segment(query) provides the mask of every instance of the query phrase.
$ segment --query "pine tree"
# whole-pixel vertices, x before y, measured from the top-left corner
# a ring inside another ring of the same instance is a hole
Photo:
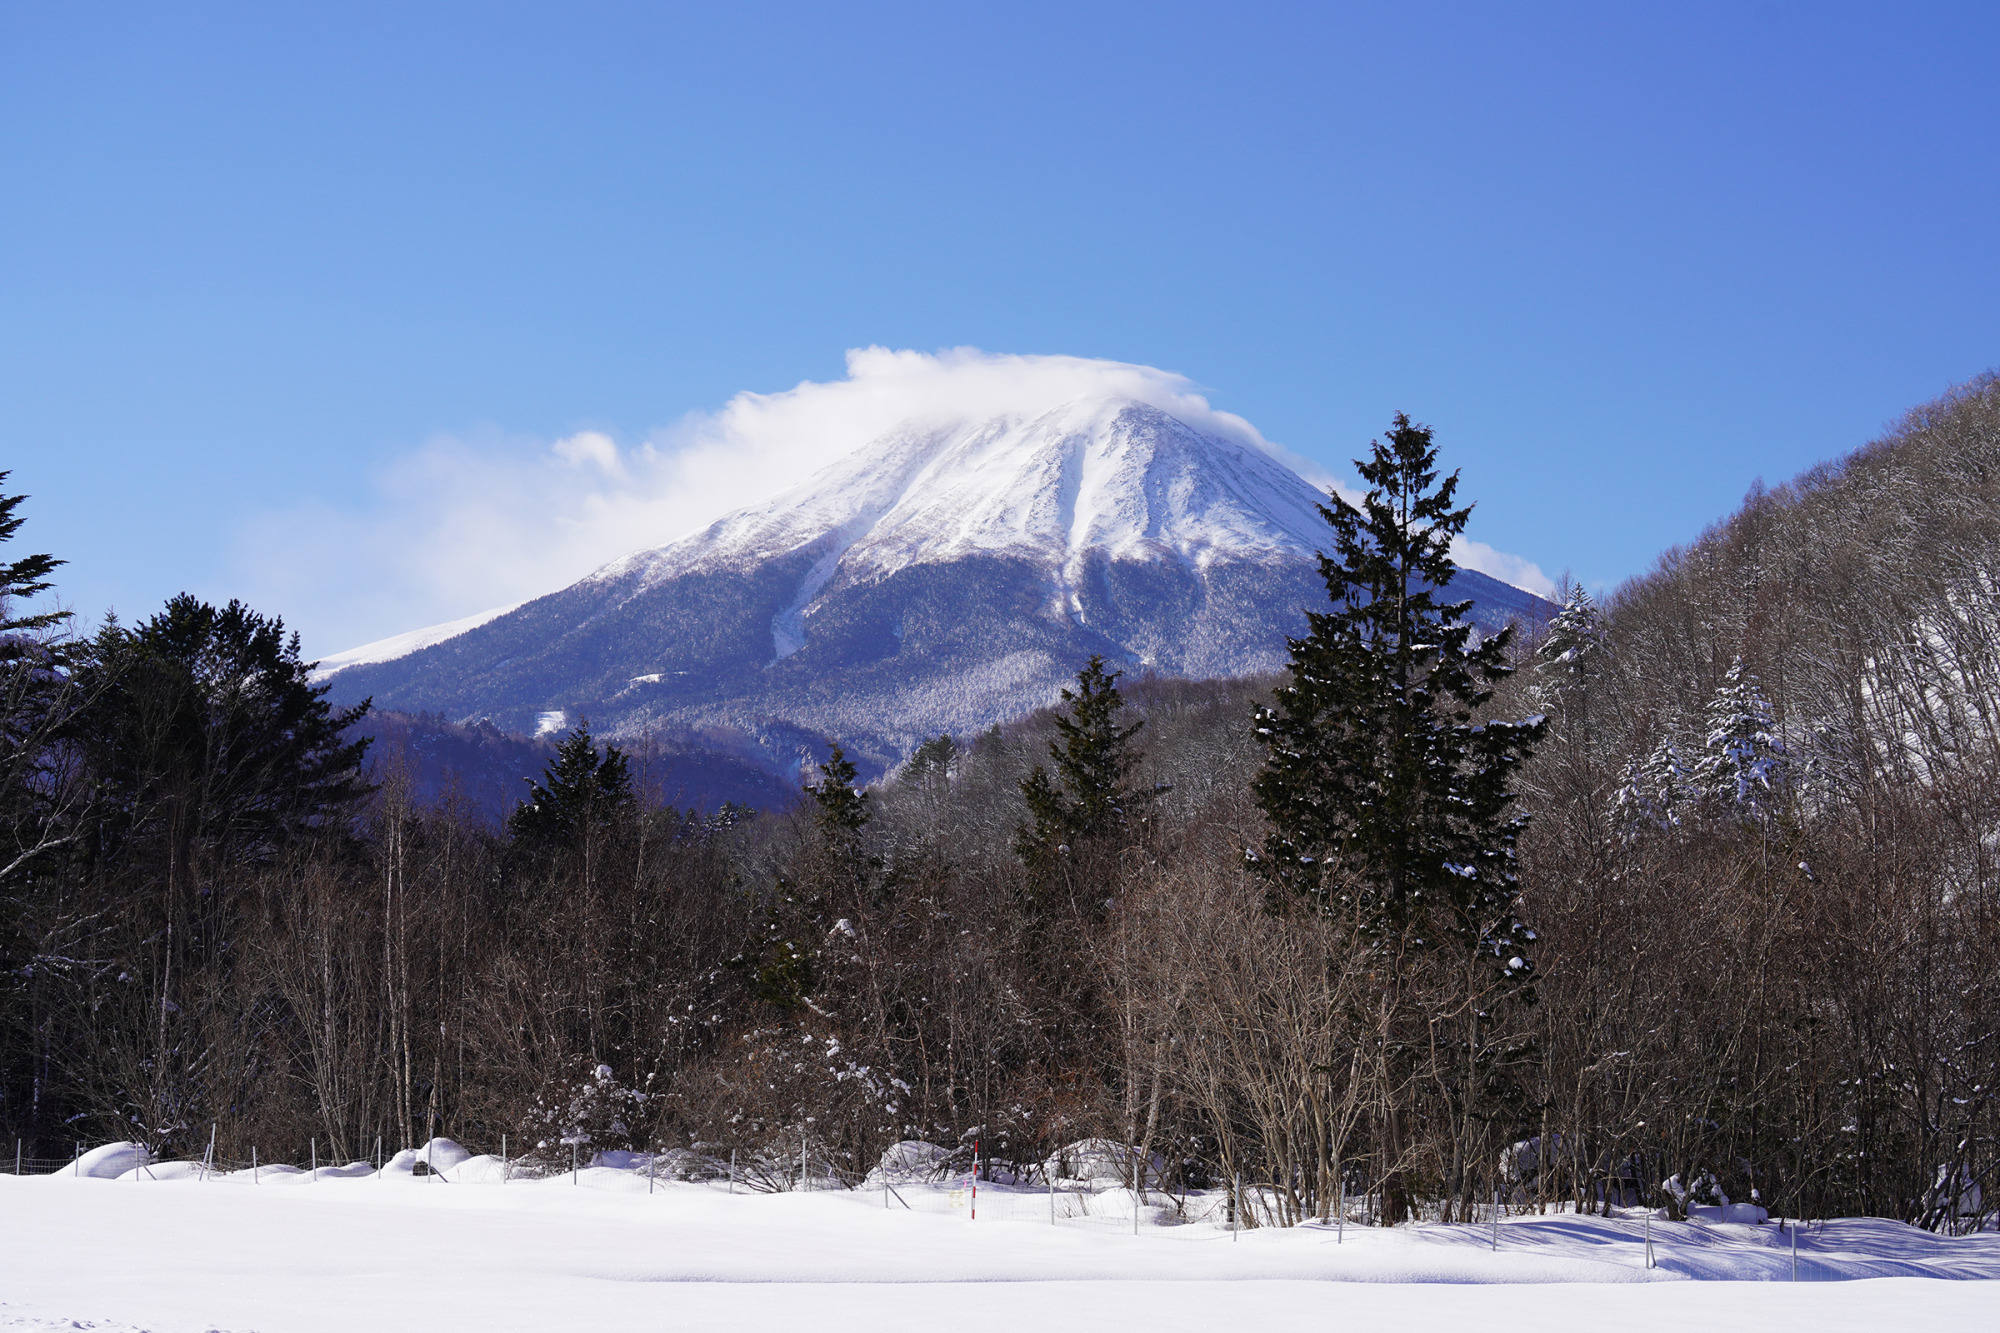
[[[1291,641],[1290,679],[1255,719],[1270,754],[1253,790],[1270,826],[1257,867],[1276,888],[1351,918],[1378,941],[1403,936],[1475,950],[1509,979],[1524,983],[1532,971],[1529,930],[1516,916],[1516,844],[1526,817],[1513,811],[1513,773],[1545,733],[1545,721],[1475,723],[1474,716],[1506,675],[1512,627],[1478,641],[1465,617],[1473,603],[1437,600],[1457,572],[1448,550],[1472,511],[1454,507],[1458,475],[1438,480],[1432,433],[1399,413],[1389,434],[1357,468],[1371,488],[1358,508],[1334,493],[1320,511],[1333,530],[1334,550],[1319,563],[1334,609],[1308,613],[1309,634]]]
[[[818,781],[807,784],[805,789],[815,805],[815,823],[828,843],[842,844],[852,840],[869,820],[868,793],[854,785],[859,772],[841,746],[835,743],[826,764],[820,765]]]
[[[536,852],[575,848],[592,832],[627,814],[636,805],[626,756],[614,746],[606,746],[600,756],[585,719],[558,746],[555,757],[546,765],[542,782],[530,782],[530,796],[510,814],[509,829],[518,844]]]

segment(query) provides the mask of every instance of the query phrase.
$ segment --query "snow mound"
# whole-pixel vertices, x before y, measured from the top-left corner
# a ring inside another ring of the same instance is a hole
[[[107,1144],[87,1152],[64,1168],[62,1174],[87,1178],[118,1179],[149,1158],[144,1148],[132,1142],[121,1141]]]
[[[901,1141],[886,1149],[875,1167],[867,1176],[867,1183],[878,1186],[886,1180],[893,1184],[913,1183],[940,1179],[946,1163],[952,1155],[951,1150],[936,1144],[922,1141]]]
[[[418,1147],[400,1151],[384,1165],[382,1175],[416,1175],[419,1164],[423,1164],[426,1173],[448,1174],[472,1158],[471,1152],[450,1138],[436,1137]]]
[[[1101,1138],[1091,1138],[1077,1141],[1057,1150],[1042,1163],[1043,1172],[1055,1179],[1082,1182],[1102,1182],[1130,1185],[1138,1150],[1132,1146]],[[1165,1163],[1158,1155],[1146,1157],[1141,1184],[1149,1188],[1159,1188],[1164,1181]]]

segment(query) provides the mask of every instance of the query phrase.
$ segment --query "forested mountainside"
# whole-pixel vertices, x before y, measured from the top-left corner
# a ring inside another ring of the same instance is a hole
[[[1324,599],[1315,561],[1330,537],[1317,509],[1326,496],[1253,441],[1205,433],[1150,405],[1114,398],[1083,400],[1031,417],[911,422],[830,465],[797,487],[664,548],[632,554],[565,589],[409,651],[410,636],[335,657],[332,698],[530,732],[589,722],[596,733],[624,741],[691,730],[718,736],[790,777],[837,739],[872,777],[936,734],[968,734],[1053,702],[1080,662],[1095,652],[1128,671],[1198,678],[1272,672],[1284,662],[1286,636],[1304,631],[1304,609]],[[1535,595],[1467,569],[1453,584],[1484,629],[1543,619],[1555,609]]]
[[[1522,694],[1552,715],[1552,739],[1523,776],[1524,802],[1536,812],[1524,873],[1530,914],[1547,925],[1549,982],[1573,999],[1542,1037],[1547,1062],[1572,1072],[1545,1090],[1550,1124],[1592,1125],[1589,1144],[1643,1145],[1668,1113],[1714,1126],[1718,1153],[1773,1171],[1782,1158],[1853,1209],[1943,1217],[1953,1181],[1962,1206],[1993,1190],[2000,1055],[2000,511],[2000,381],[1989,375],[1913,412],[1882,440],[1780,487],[1753,491],[1739,512],[1613,595],[1599,620],[1577,608],[1560,617]],[[1773,1183],[1739,1171],[1737,1191]]]
[[[499,826],[528,793],[530,783],[540,777],[557,750],[554,739],[501,732],[489,722],[461,726],[433,715],[372,711],[355,723],[350,734],[370,741],[366,771],[375,783],[403,782],[412,800],[422,805],[461,804],[468,814]],[[786,807],[798,801],[798,784],[773,774],[748,755],[729,752],[727,737],[655,734],[632,744],[634,783],[654,803],[711,814],[728,805],[762,810]]]
[[[12,659],[0,1127],[39,1141],[140,1136],[168,1151],[319,1143],[344,1156],[441,1132],[468,1144],[647,1145],[765,1165],[775,1186],[800,1155],[858,1176],[898,1139],[985,1146],[989,1167],[1013,1171],[1092,1135],[1128,1145],[1153,1184],[1233,1179],[1268,1185],[1285,1221],[1318,1214],[1343,1190],[1383,1216],[1460,1217],[1498,1192],[1512,1206],[1753,1202],[1794,1215],[1883,1214],[1946,1230],[1988,1219],[2000,1157],[2000,866],[2000,651],[2000,384],[1985,379],[1918,411],[1877,444],[1768,492],[1598,605],[1578,590],[1543,629],[1475,644],[1468,626],[1379,599],[1327,609],[1293,671],[1225,681],[1115,678],[1083,661],[1061,706],[967,735],[934,737],[877,785],[832,754],[788,812],[706,814],[645,799],[636,760],[572,731],[504,830],[396,784],[355,792],[330,710],[259,622],[178,603],[168,618]],[[1442,540],[1383,513],[1344,536],[1335,578],[1372,577]],[[1370,484],[1424,490],[1428,433],[1400,422]],[[183,668],[192,650],[257,669],[201,677]]]

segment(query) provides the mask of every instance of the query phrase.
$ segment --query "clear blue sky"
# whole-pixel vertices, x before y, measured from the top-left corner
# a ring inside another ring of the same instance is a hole
[[[1054,352],[1141,362],[1186,374],[1278,443],[1334,467],[1400,409],[1432,424],[1480,506],[1473,535],[1555,571],[1613,584],[1731,508],[1756,476],[1775,482],[1865,441],[1906,408],[2000,362],[2000,6],[951,4],[603,5],[0,5],[0,463],[32,497],[24,545],[68,558],[62,591],[84,613],[144,614],[184,586],[215,598],[258,587],[239,536],[257,517],[308,503],[361,513],[377,501],[380,472],[440,434],[527,449],[587,427],[627,442],[734,394],[839,377],[850,346]],[[323,652],[357,627],[308,605],[276,606]]]

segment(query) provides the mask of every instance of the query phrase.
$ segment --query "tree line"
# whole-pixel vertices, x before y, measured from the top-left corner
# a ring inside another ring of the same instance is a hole
[[[1367,497],[1327,504],[1327,593],[1279,679],[1131,682],[1093,658],[1056,708],[974,737],[936,737],[884,782],[865,787],[837,746],[786,811],[675,809],[668,769],[642,739],[607,745],[579,726],[502,827],[449,796],[419,801],[395,752],[364,753],[276,620],[182,596],[147,621],[76,635],[47,615],[4,618],[0,1127],[52,1148],[86,1138],[139,1138],[160,1151],[295,1152],[310,1138],[351,1159],[441,1135],[566,1163],[570,1148],[652,1148],[863,1173],[891,1143],[922,1138],[1032,1177],[1066,1143],[1107,1137],[1162,1165],[1142,1185],[1259,1184],[1281,1222],[1325,1215],[1343,1195],[1380,1220],[1463,1217],[1498,1197],[1519,1208],[1758,1202],[1792,1214],[1870,1213],[1957,1227],[1992,1193],[2000,1042],[2000,916],[1993,896],[2000,761],[2000,388],[1986,379],[1916,412],[1880,443],[1770,492],[1600,603],[1573,588],[1550,623],[1480,638],[1451,597],[1450,544],[1470,518],[1427,430],[1400,417],[1360,464]],[[0,567],[8,607],[47,588],[58,562],[38,555]],[[18,498],[0,501],[0,541],[19,529]]]

